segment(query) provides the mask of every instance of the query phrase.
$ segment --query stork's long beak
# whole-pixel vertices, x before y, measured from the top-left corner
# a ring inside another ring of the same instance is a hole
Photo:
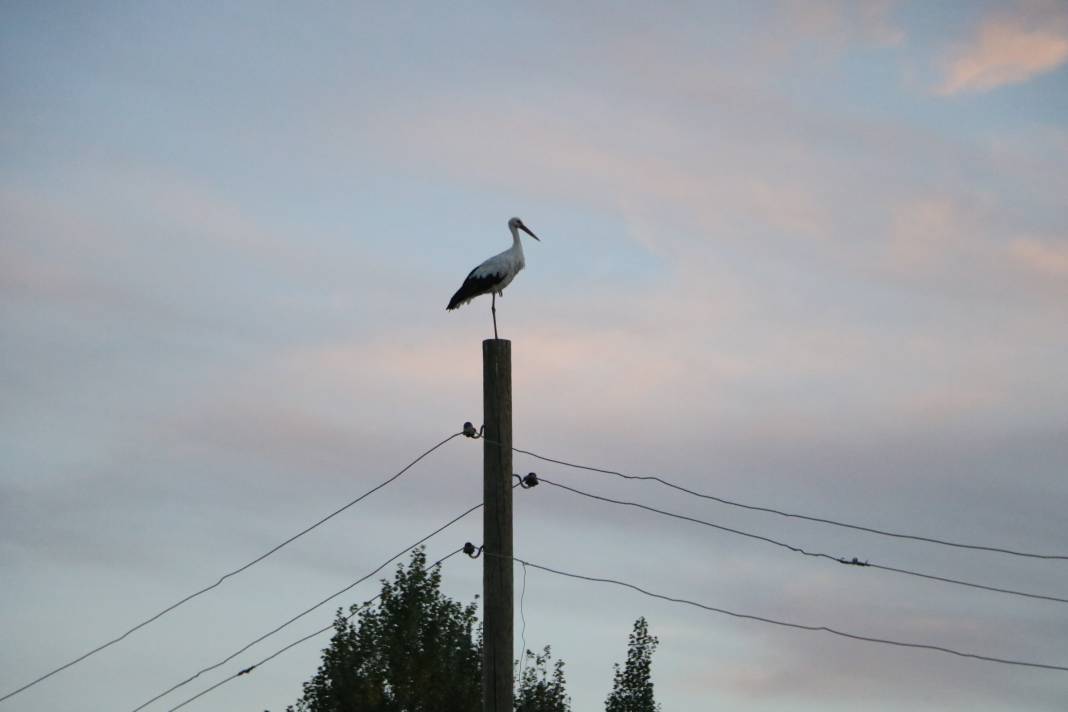
[[[519,228],[521,229],[537,241],[541,240],[535,234],[524,225],[520,223]]]

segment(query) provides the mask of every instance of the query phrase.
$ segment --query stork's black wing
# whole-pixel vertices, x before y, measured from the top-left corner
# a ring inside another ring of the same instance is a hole
[[[446,310],[454,310],[477,296],[492,292],[495,286],[502,282],[502,274],[496,273],[475,275],[479,268],[475,268],[467,277],[461,286],[450,300]]]

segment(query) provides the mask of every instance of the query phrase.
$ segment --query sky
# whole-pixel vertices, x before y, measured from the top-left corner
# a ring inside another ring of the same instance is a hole
[[[485,298],[448,314],[443,307],[472,266],[509,245],[506,221],[517,214],[542,240],[525,244],[527,266],[498,302],[500,336],[512,340],[515,445],[552,457],[669,480],[719,497],[896,531],[1048,554],[1068,553],[1068,5],[1058,2],[815,2],[613,3],[3,3],[0,7],[0,604],[0,695],[74,658],[251,559],[383,480],[481,412],[481,341],[493,335]],[[575,711],[602,706],[633,621],[643,615],[660,641],[652,672],[663,710],[1062,710],[1068,698],[1068,674],[881,646],[731,618],[529,568],[522,608],[527,646],[563,657]],[[543,487],[515,492],[515,554],[538,564],[632,584],[727,610],[1009,658],[1066,666],[1067,605],[807,558],[757,541]],[[481,499],[481,443],[458,437],[388,486],[261,563],[93,657],[0,704],[0,710],[131,709],[351,582]],[[630,482],[516,455],[515,469],[587,491],[638,502],[840,556],[1008,589],[1068,598],[1068,564],[902,541],[722,506],[645,482]],[[315,671],[325,637],[304,644],[188,706],[198,710],[284,710]],[[372,579],[148,709],[165,709],[332,620],[334,611],[378,592]],[[457,557],[443,565],[444,591],[465,602],[481,592],[480,562]],[[475,514],[426,543],[431,561],[482,535]]]

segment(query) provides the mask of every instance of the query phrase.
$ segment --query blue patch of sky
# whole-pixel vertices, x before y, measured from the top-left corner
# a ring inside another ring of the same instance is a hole
[[[1007,132],[1026,131],[1037,125],[1065,126],[1068,115],[1068,70],[1064,66],[1019,83],[1004,85],[989,91],[966,91],[946,97],[937,93],[945,78],[945,70],[955,50],[975,43],[982,21],[997,11],[997,3],[973,3],[966,7],[949,3],[911,3],[896,7],[890,19],[900,23],[906,34],[902,44],[885,46],[857,45],[836,61],[796,62],[775,82],[782,92],[801,105],[835,107],[836,111],[852,112],[889,121],[899,120],[961,140],[984,140]],[[841,99],[848,95],[850,104],[843,108]]]
[[[1006,132],[1026,130],[1033,122],[1064,126],[1068,117],[1068,71],[1064,66],[1016,84],[1006,84],[989,91],[964,92],[951,96],[937,96],[935,92],[946,78],[942,72],[957,51],[976,42],[983,23],[1011,9],[998,2],[976,2],[965,5],[954,3],[910,3],[902,5],[896,12],[907,27],[910,68],[917,74],[909,84],[917,100],[902,104],[903,108],[916,112],[915,118],[929,125],[940,126],[957,135],[984,138]]]

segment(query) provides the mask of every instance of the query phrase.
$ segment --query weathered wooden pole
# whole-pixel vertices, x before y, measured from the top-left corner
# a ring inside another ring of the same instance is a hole
[[[497,339],[483,340],[484,426],[484,481],[483,590],[484,628],[482,686],[483,694],[483,712],[513,712],[513,608],[512,515],[512,415],[510,341]]]

